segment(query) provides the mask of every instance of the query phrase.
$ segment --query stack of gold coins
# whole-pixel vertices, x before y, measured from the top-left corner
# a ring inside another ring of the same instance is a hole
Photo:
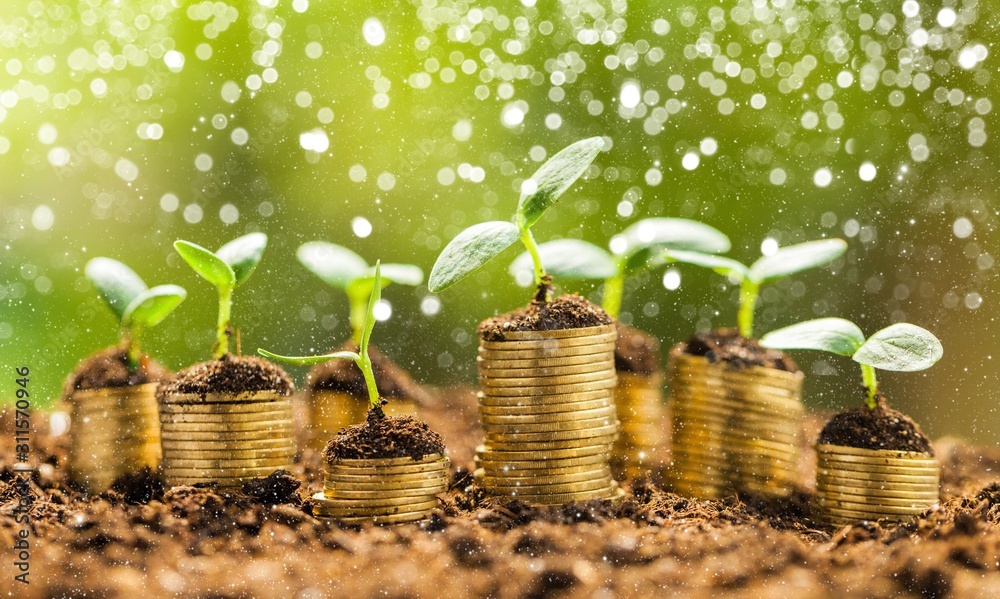
[[[906,451],[862,449],[846,446],[821,444],[817,446],[818,461],[817,478],[817,503],[823,518],[830,524],[843,525],[865,520],[902,520],[919,514],[938,502],[940,467],[938,462],[930,453]]]
[[[68,467],[70,479],[81,486],[89,493],[96,494],[104,491],[121,475],[135,472],[145,467],[154,469],[161,463],[160,430],[155,393],[157,382],[137,386],[104,388],[74,391],[67,399],[71,421],[69,459]]]
[[[324,389],[310,391],[309,397],[311,434],[308,446],[319,451],[324,450],[328,441],[344,428],[365,422],[369,404],[368,397],[359,397],[343,392]],[[388,416],[416,415],[418,405],[413,400],[398,398],[390,398],[382,410]]]
[[[662,453],[665,449],[667,442],[665,409],[662,393],[662,376],[658,374],[650,375],[619,372],[617,385],[614,394],[618,419],[620,423],[620,434],[614,445],[612,457],[613,470],[616,476],[633,479],[644,477],[650,474],[659,475],[662,463]]]
[[[165,397],[160,406],[163,453],[163,470],[167,484],[174,486],[215,481],[222,487],[240,487],[246,480],[268,476],[277,469],[291,469],[295,448],[293,433],[293,412],[290,396],[282,396],[272,390],[237,394],[172,394]]]
[[[734,491],[748,491],[784,497],[791,492],[797,477],[803,407],[801,400],[802,372],[793,373],[771,368],[755,367],[735,368],[675,350],[671,355],[672,473],[674,488],[680,494],[706,498],[717,498]]]
[[[356,524],[370,521],[379,524],[392,524],[417,521],[426,518],[438,504],[437,495],[447,491],[450,460],[439,454],[430,454],[417,461],[410,458],[342,459],[326,463],[323,491],[312,496],[316,517],[335,519],[343,523]]]
[[[480,417],[486,440],[479,452],[480,480],[490,493],[545,505],[617,496],[619,490],[611,471],[609,459],[618,428],[613,394],[617,379],[614,364],[615,324],[588,328],[504,333],[505,341],[480,341],[478,364],[482,392],[478,394]]]

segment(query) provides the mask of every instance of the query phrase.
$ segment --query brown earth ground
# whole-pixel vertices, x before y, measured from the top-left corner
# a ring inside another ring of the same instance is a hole
[[[706,501],[683,498],[649,483],[626,484],[629,493],[619,505],[601,501],[546,509],[487,499],[467,488],[473,453],[479,438],[474,393],[467,389],[441,389],[422,417],[445,438],[456,470],[453,487],[429,522],[391,527],[342,528],[313,518],[307,496],[321,487],[321,455],[307,450],[297,458],[294,474],[302,483],[279,477],[246,488],[247,494],[225,494],[202,488],[180,487],[163,491],[154,477],[135,481],[91,499],[65,485],[66,435],[52,439],[45,431],[43,413],[33,414],[37,431],[33,451],[40,464],[33,486],[30,586],[15,582],[14,553],[16,490],[13,485],[11,414],[0,419],[0,595],[24,598],[101,597],[309,598],[330,597],[711,597],[952,597],[961,598],[1000,597],[1000,449],[969,446],[955,439],[939,439],[933,446],[942,463],[942,503],[909,523],[889,527],[869,522],[837,530],[814,521],[810,506],[815,455],[808,447],[804,454],[800,488],[788,502],[745,496]],[[806,424],[805,444],[813,445],[822,419],[811,415]]]

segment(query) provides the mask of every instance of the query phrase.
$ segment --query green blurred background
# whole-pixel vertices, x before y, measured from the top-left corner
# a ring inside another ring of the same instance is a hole
[[[765,291],[758,313],[758,333],[817,315],[840,315],[857,321],[867,333],[902,319],[934,330],[945,344],[945,359],[924,374],[884,374],[884,389],[897,406],[917,418],[932,435],[957,434],[992,444],[999,430],[997,278],[998,158],[996,133],[998,2],[746,2],[680,7],[664,2],[389,2],[249,1],[240,3],[149,0],[50,2],[12,0],[0,10],[0,393],[12,397],[16,366],[29,365],[36,398],[54,401],[67,374],[84,356],[117,340],[116,324],[81,273],[88,259],[103,255],[123,260],[151,284],[176,283],[188,288],[189,299],[148,338],[150,351],[174,369],[208,358],[215,315],[214,291],[175,256],[170,243],[180,237],[214,248],[246,231],[266,231],[271,241],[259,271],[236,293],[234,313],[245,354],[260,346],[287,353],[325,350],[348,337],[347,300],[304,270],[293,257],[297,245],[319,238],[348,246],[369,259],[416,263],[428,271],[438,252],[464,225],[511,216],[521,181],[558,148],[585,136],[606,135],[606,152],[535,229],[539,241],[573,235],[605,246],[612,235],[644,216],[679,216],[704,220],[732,236],[735,258],[750,262],[765,248],[826,236],[845,237],[851,250],[834,265],[787,280]],[[475,325],[484,317],[525,304],[530,295],[506,274],[512,250],[483,271],[437,297],[423,287],[387,289],[391,318],[375,330],[376,343],[423,382],[474,383]],[[669,346],[694,331],[735,322],[735,288],[712,274],[681,268],[631,282],[622,319],[652,332]],[[800,353],[810,406],[832,408],[857,403],[856,370],[850,361]],[[599,297],[596,286],[566,282],[562,287]]]

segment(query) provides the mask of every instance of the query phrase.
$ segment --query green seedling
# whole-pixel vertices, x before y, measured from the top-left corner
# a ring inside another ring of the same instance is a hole
[[[520,239],[531,257],[535,284],[541,287],[546,279],[546,273],[531,227],[588,168],[603,148],[603,137],[594,137],[579,141],[565,148],[550,158],[523,184],[519,202],[512,222],[504,221],[493,221],[476,224],[459,233],[444,249],[438,257],[429,276],[429,290],[435,293],[444,290],[481,267]]]
[[[822,318],[795,324],[766,334],[760,341],[761,346],[783,350],[806,349],[823,351],[850,357],[861,366],[863,383],[867,392],[866,404],[871,410],[877,407],[878,386],[875,369],[894,371],[919,371],[930,367],[941,358],[943,351],[940,341],[930,332],[913,324],[905,323],[894,324],[877,332],[867,339],[856,324],[842,318]]]
[[[295,357],[278,355],[263,349],[258,349],[259,354],[270,359],[296,365],[312,365],[326,362],[333,359],[348,359],[353,360],[363,374],[369,397],[369,410],[380,409],[381,405],[375,381],[372,363],[368,350],[371,335],[376,321],[374,314],[376,304],[380,301],[382,285],[380,263],[376,262],[374,270],[373,284],[367,306],[359,347],[359,352],[341,351],[323,355]]]
[[[749,266],[732,259],[701,252],[680,250],[668,250],[662,254],[667,261],[688,263],[708,268],[740,284],[740,296],[737,320],[740,335],[746,338],[752,337],[754,312],[757,300],[762,286],[798,272],[823,265],[842,255],[847,249],[847,243],[840,239],[823,239],[780,248],[775,253],[760,258]]]
[[[186,290],[176,285],[161,285],[149,288],[137,274],[123,263],[109,258],[99,257],[89,261],[84,269],[87,277],[97,289],[101,297],[116,316],[123,331],[123,336],[129,368],[134,371],[138,367],[141,355],[140,337],[144,330],[154,327],[165,319],[186,297]]]
[[[538,246],[538,252],[547,272],[559,278],[603,281],[602,308],[611,316],[617,318],[620,313],[626,280],[646,270],[657,268],[666,263],[661,250],[668,249],[693,251],[710,254],[728,252],[731,246],[729,239],[717,229],[696,221],[676,218],[649,218],[636,222],[611,239],[609,251],[583,240],[564,239],[547,242]],[[529,252],[524,252],[511,263],[509,271],[517,280],[532,272],[532,257]]]
[[[219,308],[216,341],[213,347],[213,358],[218,359],[229,353],[230,322],[233,290],[248,279],[260,261],[267,243],[267,236],[262,233],[251,233],[228,242],[214,253],[199,245],[179,239],[174,244],[175,249],[193,270],[216,287],[219,299]]]
[[[375,268],[370,266],[364,259],[352,251],[341,246],[321,241],[304,243],[297,250],[298,260],[309,270],[330,286],[341,290],[347,295],[350,306],[350,324],[352,328],[352,338],[354,342],[360,343],[366,320],[366,306],[375,284]],[[415,286],[423,283],[423,271],[415,265],[386,263],[381,265],[381,285],[383,289],[391,283]]]

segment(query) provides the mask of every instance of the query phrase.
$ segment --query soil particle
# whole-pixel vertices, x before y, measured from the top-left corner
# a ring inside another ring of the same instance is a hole
[[[933,453],[930,441],[913,420],[904,414],[887,406],[884,399],[880,397],[877,408],[873,410],[866,407],[849,409],[835,415],[820,432],[819,443],[877,450],[894,450]]]
[[[551,301],[543,302],[535,298],[527,307],[518,309],[511,312],[486,319],[479,325],[478,332],[483,339],[491,341],[503,341],[505,332],[555,330],[590,327],[610,324],[615,321],[598,306],[576,294],[564,294]]]
[[[324,453],[328,462],[334,462],[340,459],[364,459],[410,457],[415,460],[421,460],[425,455],[445,453],[445,449],[441,436],[429,428],[426,423],[409,416],[386,417],[381,409],[369,410],[365,423],[348,427],[331,439]]]
[[[207,394],[216,393],[234,394],[259,391],[275,391],[282,395],[291,395],[295,390],[293,381],[280,367],[265,359],[254,356],[234,356],[226,353],[222,358],[193,365],[177,373],[173,379],[157,388],[157,396],[161,401],[169,394],[197,394],[204,398]]]
[[[724,362],[728,365],[738,368],[746,368],[756,366],[767,367],[794,373],[799,371],[798,366],[784,352],[761,347],[757,340],[744,338],[734,328],[722,328],[706,332],[694,334],[680,346],[682,351],[691,355],[706,357],[712,363]]]
[[[368,395],[367,387],[362,372],[352,360],[337,359],[325,362],[314,366],[307,375],[307,387],[311,390],[326,390],[342,392],[367,401]],[[379,396],[385,398],[410,399],[421,405],[426,402],[427,392],[403,369],[372,345],[368,346]],[[355,342],[349,341],[332,351],[359,352],[359,347]]]
[[[242,493],[263,505],[273,505],[290,503],[301,506],[302,500],[296,492],[302,483],[287,470],[277,470],[265,478],[255,478],[244,483],[242,487]]]
[[[617,330],[618,334],[615,351],[615,366],[617,371],[646,375],[652,375],[660,372],[661,353],[659,340],[644,331],[618,323]]]
[[[134,372],[129,369],[126,348],[120,345],[106,348],[84,359],[74,370],[66,381],[64,393],[68,395],[75,390],[79,390],[140,385],[163,380],[169,377],[170,373],[167,369],[145,354],[141,356],[139,365]]]
[[[157,472],[153,471],[147,466],[137,472],[124,474],[115,480],[111,486],[111,491],[121,496],[124,501],[131,504],[146,504],[155,499],[162,499],[166,487],[162,478]]]

